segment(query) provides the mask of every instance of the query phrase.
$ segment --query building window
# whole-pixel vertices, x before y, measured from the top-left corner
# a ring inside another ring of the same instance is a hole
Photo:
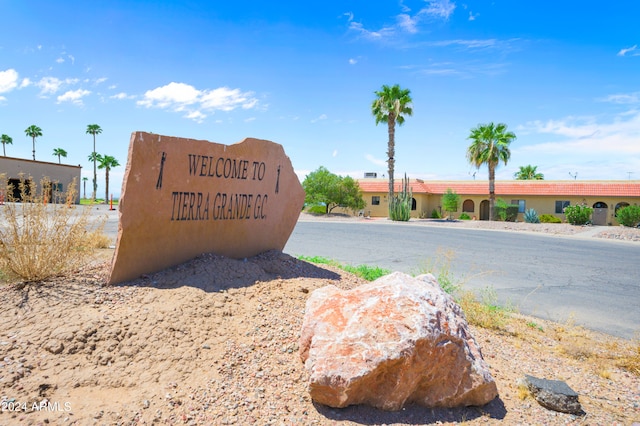
[[[417,209],[417,203],[415,198],[412,198],[412,201],[411,210],[414,211]]]
[[[555,213],[558,214],[563,214],[566,207],[570,205],[570,201],[556,201],[555,204]]]
[[[526,209],[526,200],[511,200],[511,204],[516,205],[518,205],[518,213],[524,213]]]
[[[380,196],[372,196],[372,205],[380,205]]]
[[[629,204],[625,202],[621,202],[617,204],[616,203],[615,210],[615,216],[616,218],[619,210],[620,209],[629,206]]]
[[[474,201],[470,199],[468,199],[463,202],[462,211],[468,213],[474,213],[475,210]]]

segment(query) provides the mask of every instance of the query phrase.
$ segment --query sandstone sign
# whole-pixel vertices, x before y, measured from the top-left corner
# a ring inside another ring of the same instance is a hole
[[[282,250],[294,228],[304,201],[304,192],[290,162],[281,145],[269,141],[249,138],[232,145],[224,145],[202,140],[194,140],[140,132],[132,133],[119,208],[119,230],[109,283],[118,283],[182,263],[203,253],[215,253],[234,258],[249,257],[271,249]]]

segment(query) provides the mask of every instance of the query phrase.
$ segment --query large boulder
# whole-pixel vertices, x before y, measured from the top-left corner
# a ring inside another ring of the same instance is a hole
[[[300,340],[300,355],[310,376],[309,389],[313,401],[333,407],[343,407],[355,404],[365,404],[386,410],[400,410],[405,404],[414,403],[430,407],[481,406],[493,400],[498,394],[496,385],[481,354],[479,346],[471,334],[461,309],[430,274],[415,277],[396,272],[346,292],[332,285],[315,290],[307,301]]]

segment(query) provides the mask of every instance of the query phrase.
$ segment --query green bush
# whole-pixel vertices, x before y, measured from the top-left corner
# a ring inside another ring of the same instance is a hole
[[[472,218],[466,213],[461,213],[460,217],[459,215],[459,220],[469,220]]]
[[[568,222],[573,225],[584,225],[590,223],[590,219],[593,209],[585,205],[577,205],[571,206],[572,205],[565,207],[564,212]]]
[[[537,212],[533,209],[529,209],[525,211],[524,215],[524,219],[526,223],[540,223],[540,219],[538,216]]]
[[[629,205],[618,210],[616,215],[618,222],[624,226],[631,227],[636,227],[640,222],[640,206],[636,205]]]
[[[317,204],[318,205],[313,205],[309,207],[308,206],[307,212],[311,214],[315,214],[322,215],[326,214],[326,206],[321,205]]]
[[[541,223],[559,223],[563,222],[558,218],[550,214],[544,214],[540,216],[539,219]]]
[[[495,207],[495,213],[498,218],[502,221],[514,222],[516,220],[519,208],[518,204],[508,204],[502,199],[500,198],[496,200]]]
[[[431,218],[436,219],[440,219],[441,217],[440,213],[436,210],[438,209],[433,209],[431,213]]]

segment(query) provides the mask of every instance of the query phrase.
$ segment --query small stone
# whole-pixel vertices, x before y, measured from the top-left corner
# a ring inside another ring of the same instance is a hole
[[[583,415],[584,413],[578,400],[578,394],[563,381],[542,379],[537,378],[529,375],[525,375],[524,382],[527,387],[539,404],[548,409],[569,414]]]

